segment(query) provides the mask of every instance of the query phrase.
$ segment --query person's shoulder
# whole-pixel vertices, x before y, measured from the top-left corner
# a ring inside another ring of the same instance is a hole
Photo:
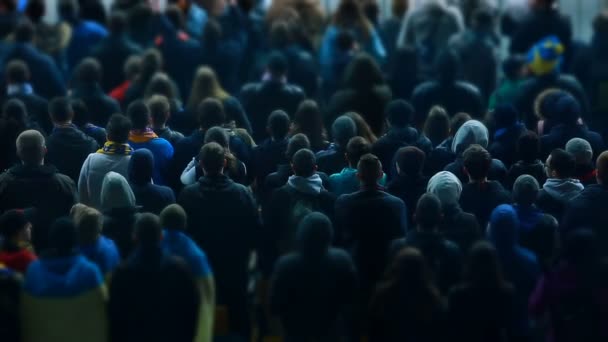
[[[257,82],[251,82],[242,86],[241,90],[241,94],[247,94],[256,93],[260,91],[262,84],[263,83]]]
[[[427,95],[428,92],[433,91],[438,87],[438,83],[435,81],[426,81],[416,86],[413,92],[412,97],[412,98],[420,96]]]

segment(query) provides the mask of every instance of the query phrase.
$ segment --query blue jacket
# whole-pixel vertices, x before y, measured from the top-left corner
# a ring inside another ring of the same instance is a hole
[[[163,185],[166,184],[165,177],[174,153],[174,148],[168,141],[162,138],[154,138],[144,142],[133,142],[130,137],[129,144],[134,150],[145,148],[151,151],[154,156],[155,165],[154,166],[153,179],[155,184]]]
[[[107,30],[99,24],[93,21],[84,20],[77,23],[72,26],[72,36],[69,44],[66,50],[66,57],[68,66],[68,70],[73,70],[81,60],[90,55],[94,47],[104,38],[108,35]]]
[[[80,250],[84,256],[86,256],[88,260],[96,264],[99,268],[102,274],[103,275],[107,275],[113,271],[117,267],[120,262],[120,255],[114,241],[104,236],[100,236],[95,243],[88,245],[81,245]]]
[[[195,244],[193,240],[181,231],[170,230],[164,229],[163,234],[162,247],[168,254],[180,257],[185,261],[196,278],[211,277],[213,273],[205,252],[201,250],[201,248]]]

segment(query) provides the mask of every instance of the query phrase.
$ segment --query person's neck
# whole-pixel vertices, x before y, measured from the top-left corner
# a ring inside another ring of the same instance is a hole
[[[62,122],[54,122],[54,126],[57,127],[63,127],[70,126],[72,125],[72,121],[70,120]]]
[[[44,159],[39,162],[30,163],[28,162],[22,161],[22,165],[25,166],[34,167],[43,166],[44,164]]]
[[[360,187],[362,191],[370,191],[379,190],[380,188],[380,186],[376,183],[372,184],[361,184],[361,187]]]

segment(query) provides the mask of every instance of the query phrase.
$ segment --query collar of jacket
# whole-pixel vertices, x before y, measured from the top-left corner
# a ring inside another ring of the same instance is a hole
[[[209,175],[203,176],[198,180],[201,189],[206,190],[219,190],[223,189],[227,187],[233,183],[227,175],[223,174],[218,175],[210,176]]]

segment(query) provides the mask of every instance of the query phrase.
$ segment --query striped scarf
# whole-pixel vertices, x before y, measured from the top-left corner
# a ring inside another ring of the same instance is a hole
[[[129,140],[130,142],[139,144],[140,143],[144,143],[148,142],[153,139],[158,138],[158,137],[151,128],[147,128],[143,130],[131,130],[129,134]]]
[[[97,151],[97,153],[100,153],[110,155],[131,155],[133,151],[131,147],[127,144],[119,144],[111,141],[107,141],[102,148]]]

